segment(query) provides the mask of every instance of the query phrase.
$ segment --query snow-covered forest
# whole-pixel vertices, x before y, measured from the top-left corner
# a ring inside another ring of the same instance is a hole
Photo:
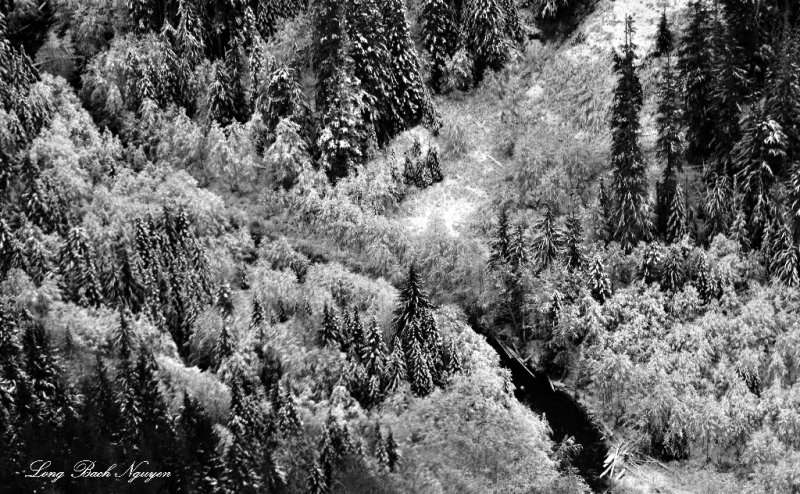
[[[795,0],[0,0],[0,493],[332,494],[337,493],[796,493],[800,491],[800,10]]]

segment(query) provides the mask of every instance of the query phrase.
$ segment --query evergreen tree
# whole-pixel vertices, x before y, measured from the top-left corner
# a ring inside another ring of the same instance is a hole
[[[401,457],[398,444],[396,442],[390,429],[388,433],[386,440],[386,445],[388,460],[389,471],[395,472],[398,468]]]
[[[273,405],[275,420],[275,424],[277,431],[285,436],[291,436],[299,434],[302,429],[302,423],[298,415],[294,399],[287,386],[279,386]]]
[[[216,345],[214,353],[216,362],[216,369],[219,369],[224,362],[234,354],[235,345],[227,322],[223,322],[222,327]]]
[[[509,251],[510,237],[508,213],[506,208],[502,208],[499,213],[495,236],[491,243],[491,251],[489,261],[489,268],[494,269],[509,261]]]
[[[654,243],[646,245],[641,265],[639,270],[641,277],[645,283],[653,283],[660,279],[660,273],[662,261],[662,254],[660,246]]]
[[[587,261],[582,245],[583,237],[583,229],[581,219],[573,212],[567,218],[565,224],[566,229],[564,242],[565,248],[565,262],[567,267],[570,272],[580,271],[584,269]]]
[[[314,45],[313,63],[317,77],[315,100],[317,113],[324,115],[328,112],[330,103],[337,90],[334,77],[337,71],[343,68],[344,57],[347,53],[347,37],[343,3],[336,0],[320,0],[315,16]]]
[[[683,238],[688,233],[687,216],[685,208],[685,199],[682,187],[678,185],[672,198],[672,201],[669,206],[669,213],[667,221],[666,240],[670,242],[676,242]]]
[[[188,492],[215,492],[220,465],[216,450],[218,439],[214,427],[214,423],[197,400],[184,393],[183,405],[179,422],[182,430],[185,458],[183,466],[183,475]]]
[[[622,55],[615,54],[615,71],[620,75],[614,97],[611,122],[612,132],[612,146],[613,186],[615,195],[614,208],[611,216],[616,238],[628,253],[641,240],[649,239],[650,231],[649,204],[644,159],[638,142],[640,129],[639,112],[643,103],[641,86],[634,63],[636,56],[632,36],[633,32],[632,19],[627,17],[625,29],[625,42]]]
[[[372,132],[364,117],[366,106],[360,80],[353,75],[353,60],[346,55],[347,43],[343,41],[344,46],[340,47],[340,55],[326,90],[328,97],[321,107],[326,110],[322,118],[322,130],[317,144],[321,154],[320,160],[323,168],[331,179],[335,181],[346,176],[355,171],[364,160]]]
[[[668,225],[678,187],[678,174],[682,172],[683,167],[682,156],[682,145],[680,136],[679,107],[677,82],[671,67],[671,61],[668,54],[662,75],[657,120],[658,137],[657,142],[657,154],[664,165],[662,179],[656,186],[657,197],[656,204],[656,232],[669,242],[677,240],[673,232],[668,232]]]
[[[613,207],[614,209],[613,200],[605,185],[605,180],[601,177],[599,186],[598,201],[597,223],[599,224],[597,230],[598,237],[606,243],[610,242],[613,236],[612,217]]]
[[[386,30],[386,43],[390,58],[390,66],[394,83],[391,87],[392,96],[394,100],[391,106],[397,109],[401,125],[398,132],[415,126],[420,123],[426,110],[425,106],[431,101],[425,95],[426,90],[420,74],[420,65],[414,44],[411,39],[409,25],[406,19],[406,9],[403,0],[385,0],[383,7],[383,19]]]
[[[682,287],[684,280],[684,272],[682,262],[677,253],[673,250],[665,257],[661,273],[661,289],[665,291],[674,292],[678,291]]]
[[[74,227],[68,233],[65,244],[59,254],[59,270],[62,276],[63,289],[65,294],[74,302],[83,306],[98,306],[103,299],[98,275],[95,262],[95,254],[84,231],[80,228]]]
[[[598,302],[603,303],[612,296],[610,279],[606,273],[601,259],[596,253],[589,266],[589,287],[592,295]]]
[[[393,96],[393,88],[403,89],[395,79],[392,69],[392,55],[388,49],[386,36],[387,30],[377,0],[349,0],[346,4],[347,21],[349,40],[349,55],[353,61],[353,76],[359,80],[365,96],[365,114],[368,122],[372,124],[378,144],[383,145],[402,129],[401,110]],[[412,74],[405,73],[406,78]]]
[[[224,127],[236,121],[243,123],[249,119],[251,110],[243,80],[246,75],[246,71],[242,61],[243,55],[241,48],[238,43],[234,43],[231,47],[226,50],[224,60],[216,65],[214,81],[209,89],[209,99],[208,104],[210,115]]]
[[[458,28],[455,13],[451,3],[446,0],[424,0],[420,16],[420,22],[422,30],[422,37],[423,45],[430,55],[431,59],[431,72],[430,83],[434,91],[441,92],[445,75],[446,62],[453,56],[456,50],[456,42],[458,38]]]
[[[472,55],[474,62],[474,73],[473,77],[476,84],[482,81],[486,68],[496,71],[501,69],[508,57],[509,43],[505,36],[506,18],[502,0],[471,0],[466,3],[466,7],[463,31],[466,36],[466,45]]]
[[[711,72],[713,55],[709,41],[711,34],[708,9],[706,8],[704,0],[696,0],[692,5],[690,22],[681,41],[680,56],[678,67],[683,86],[683,114],[686,127],[687,155],[691,163],[698,164],[708,156],[712,132],[711,101],[713,78]]]
[[[322,325],[319,331],[319,340],[323,346],[338,345],[342,343],[342,336],[340,327],[340,323],[334,309],[330,308],[326,302],[323,309],[323,318]]]
[[[383,369],[385,359],[388,352],[386,346],[383,341],[381,330],[378,325],[377,320],[373,316],[364,336],[364,344],[361,349],[360,358],[369,376],[377,376],[381,374]]]
[[[536,231],[536,235],[533,241],[533,248],[539,264],[539,272],[549,267],[560,255],[564,245],[563,232],[555,225],[555,217],[549,204],[546,205],[545,212],[542,218],[534,227]]]
[[[422,348],[419,340],[413,339],[407,353],[407,360],[408,376],[412,392],[420,396],[425,396],[431,392],[433,388],[432,366],[428,355]]]
[[[259,104],[262,119],[267,128],[271,132],[275,130],[279,121],[285,118],[291,118],[301,124],[305,106],[303,93],[297,80],[296,72],[286,65],[280,64],[270,75],[264,93],[261,97]]]
[[[387,447],[387,443],[385,438],[378,428],[377,434],[378,438],[376,442],[375,449],[375,456],[381,468],[383,468],[388,471],[390,462]]]
[[[404,350],[408,351],[412,340],[416,339],[409,326],[412,321],[421,321],[433,308],[433,304],[429,301],[427,293],[423,289],[421,280],[413,263],[409,268],[409,273],[405,284],[399,294],[399,304],[394,313],[395,334],[400,340],[403,346]]]
[[[774,65],[768,72],[768,81],[765,93],[765,112],[780,125],[787,137],[787,150],[786,163],[794,163],[800,156],[800,32],[786,30],[783,35]]]
[[[252,305],[253,306],[251,315],[250,324],[250,329],[256,329],[260,332],[260,336],[263,332],[263,328],[265,321],[264,309],[259,297],[256,295],[254,295]]]
[[[731,175],[737,172],[731,150],[741,137],[740,117],[742,104],[747,94],[746,77],[746,70],[743,66],[741,48],[731,35],[729,26],[718,11],[713,21],[711,42],[713,55],[711,75],[714,82],[711,89],[711,132],[709,145],[716,173],[722,175]]]
[[[329,491],[324,472],[320,464],[319,460],[316,459],[312,462],[306,482],[306,494],[327,494]]]
[[[787,138],[779,124],[765,115],[761,109],[757,107],[745,118],[743,136],[731,153],[736,167],[739,171],[736,176],[740,191],[744,198],[743,206],[748,222],[751,246],[757,248],[761,243],[761,237],[769,217],[769,208],[773,200],[772,189],[776,182],[776,177],[781,176],[781,170],[787,151]]]
[[[516,275],[519,275],[520,270],[531,262],[531,254],[528,247],[528,243],[524,225],[519,222],[514,228],[509,238],[508,259],[508,264]]]
[[[774,252],[769,261],[769,266],[771,275],[785,285],[795,287],[800,285],[800,251],[797,244],[793,241],[791,228],[781,217],[781,226],[777,235],[777,241],[773,247]]]
[[[655,45],[654,50],[654,55],[657,56],[669,55],[672,51],[674,46],[673,36],[671,32],[666,13],[666,9],[664,9],[660,18],[657,30]]]
[[[407,377],[406,366],[402,345],[398,339],[395,339],[392,352],[388,356],[386,364],[384,367],[384,391],[389,394],[393,393]]]

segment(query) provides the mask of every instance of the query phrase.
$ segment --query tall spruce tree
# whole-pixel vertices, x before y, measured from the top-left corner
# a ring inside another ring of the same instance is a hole
[[[510,231],[508,213],[507,208],[502,208],[498,216],[497,227],[495,235],[491,243],[491,251],[488,264],[490,268],[495,269],[508,261],[509,257]]]
[[[446,0],[424,0],[420,16],[420,23],[422,27],[422,35],[423,45],[430,55],[431,59],[430,85],[437,93],[442,91],[445,74],[446,63],[454,55],[457,46],[458,32],[457,18],[452,4]]]
[[[533,242],[533,249],[539,265],[539,272],[551,266],[562,252],[564,242],[563,233],[557,225],[551,206],[548,204],[545,208],[545,212],[541,220],[534,225],[536,233]]]
[[[657,183],[656,191],[657,195],[655,211],[656,219],[655,227],[658,234],[669,242],[677,240],[676,232],[669,230],[669,222],[678,188],[678,174],[682,172],[683,166],[683,151],[681,139],[679,96],[676,78],[671,66],[671,60],[668,53],[662,75],[659,98],[657,121],[658,136],[657,141],[657,155],[664,165],[661,181]]]
[[[636,55],[632,37],[634,31],[632,18],[627,16],[625,26],[625,39],[622,54],[615,54],[614,67],[619,77],[614,96],[611,119],[614,204],[611,216],[615,237],[628,253],[641,240],[649,240],[651,227],[646,169],[639,141],[640,126],[639,114],[643,101],[642,87],[635,66]]]
[[[610,279],[606,273],[605,268],[599,255],[595,254],[589,266],[589,286],[591,294],[598,302],[603,303],[612,296]]]
[[[394,83],[391,87],[391,91],[393,99],[392,106],[397,109],[401,125],[401,131],[415,126],[421,122],[430,100],[425,94],[426,90],[420,74],[420,64],[415,47],[410,35],[410,29],[406,16],[406,8],[403,0],[385,0],[383,7],[383,20],[386,30],[386,41],[390,59],[390,66]]]
[[[570,272],[580,271],[584,269],[587,261],[582,245],[583,239],[583,229],[580,217],[573,210],[567,218],[565,224],[566,229],[564,245],[565,249],[564,253],[566,266]]]
[[[686,128],[687,156],[692,164],[700,164],[709,156],[709,145],[712,133],[711,100],[713,77],[711,73],[713,57],[709,40],[711,36],[709,13],[704,0],[696,0],[692,5],[690,21],[681,40],[678,68],[683,85],[683,118]]]
[[[465,43],[473,58],[473,78],[476,84],[481,82],[487,69],[496,71],[502,68],[508,57],[509,43],[506,34],[506,13],[504,9],[502,0],[469,0],[465,5],[463,32],[466,38]]]
[[[666,9],[664,9],[660,18],[657,31],[653,55],[660,56],[669,55],[672,51],[674,47],[674,42],[673,37],[667,17],[666,13]]]

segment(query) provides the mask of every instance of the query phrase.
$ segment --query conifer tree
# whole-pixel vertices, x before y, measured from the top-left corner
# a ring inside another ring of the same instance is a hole
[[[751,246],[755,248],[761,245],[761,237],[769,217],[769,209],[773,200],[772,189],[776,182],[776,178],[781,176],[781,170],[787,151],[787,138],[779,124],[765,115],[761,109],[757,107],[745,118],[743,136],[731,153],[736,167],[739,171],[736,176],[740,191],[744,199],[743,206],[748,222]]]
[[[573,212],[567,218],[565,224],[566,228],[564,246],[565,244],[565,262],[567,267],[570,272],[580,271],[583,270],[587,261],[582,245],[583,237],[583,229],[581,219]]]
[[[271,73],[263,95],[259,103],[260,110],[263,121],[269,131],[274,131],[279,121],[285,118],[292,118],[298,123],[302,123],[302,114],[304,110],[304,97],[294,70],[282,63]]]
[[[404,350],[409,351],[412,340],[416,339],[409,326],[412,321],[420,321],[432,310],[433,306],[422,286],[421,280],[413,263],[409,268],[409,273],[405,284],[399,294],[399,304],[395,311],[394,326],[395,324],[395,334],[400,340],[403,346]]]
[[[532,258],[528,245],[528,241],[524,225],[520,222],[515,225],[509,239],[508,258],[508,263],[513,272],[518,275],[521,269],[529,264]]]
[[[598,209],[596,219],[598,226],[597,230],[598,237],[606,243],[610,242],[613,236],[612,220],[613,204],[613,200],[606,187],[604,178],[601,177],[599,186],[598,197]]]
[[[741,48],[731,34],[729,26],[718,12],[712,23],[712,33],[711,42],[713,56],[711,74],[714,81],[711,90],[711,103],[710,107],[712,124],[709,144],[716,174],[730,176],[738,171],[732,157],[731,150],[741,137],[740,117],[742,104],[747,94],[746,77],[746,70],[743,64]]]
[[[84,406],[84,416],[87,423],[93,425],[92,431],[93,435],[92,440],[97,450],[101,441],[105,441],[109,444],[118,427],[120,419],[120,409],[115,399],[114,392],[106,367],[99,354],[95,354],[95,364],[90,387]]]
[[[489,261],[489,267],[494,269],[507,262],[509,258],[509,251],[510,237],[508,213],[506,208],[502,208],[499,212],[496,232],[491,244],[491,251]]]
[[[787,137],[787,150],[786,163],[794,163],[800,156],[800,31],[784,31],[776,59],[768,74],[767,88],[765,92],[765,112],[780,125]]]
[[[613,187],[615,199],[611,216],[616,238],[628,253],[641,240],[649,240],[650,232],[649,203],[644,160],[638,139],[640,131],[639,114],[643,101],[641,84],[636,73],[635,60],[635,46],[632,41],[633,28],[630,16],[626,19],[625,34],[625,42],[622,55],[615,54],[615,71],[620,75],[615,92],[611,118],[612,142]]]
[[[341,69],[347,52],[347,37],[343,3],[336,0],[320,0],[316,13],[315,19],[313,64],[317,77],[315,100],[317,112],[322,115],[326,114],[329,108],[329,103],[336,90],[334,76],[337,70]]]
[[[407,377],[406,366],[402,345],[398,339],[395,339],[392,351],[389,355],[385,366],[383,379],[384,383],[384,391],[389,394],[393,393]]]
[[[679,239],[674,231],[668,232],[669,219],[672,215],[678,188],[678,175],[683,170],[682,145],[680,135],[678,89],[674,74],[671,67],[671,61],[668,54],[663,71],[660,87],[660,96],[657,119],[658,136],[657,141],[657,153],[664,165],[662,179],[656,186],[657,197],[656,204],[656,231],[669,242]]]
[[[672,198],[672,201],[669,206],[669,215],[667,220],[666,239],[669,242],[676,242],[683,238],[688,233],[687,216],[685,205],[685,199],[682,187],[678,185]]]
[[[257,295],[254,295],[252,305],[253,306],[250,321],[250,329],[257,329],[261,332],[263,328],[265,321],[264,309],[260,299]]]
[[[445,73],[446,62],[455,54],[458,35],[457,18],[451,3],[446,0],[423,0],[420,23],[422,27],[422,35],[423,45],[430,55],[431,59],[431,71],[430,84],[434,91],[441,92]]]
[[[347,22],[349,39],[349,55],[353,61],[353,76],[359,80],[365,96],[367,121],[373,126],[378,145],[383,145],[402,129],[401,111],[393,95],[393,88],[398,87],[392,68],[391,54],[387,46],[386,34],[387,30],[377,0],[351,0],[346,3]]]
[[[377,376],[381,374],[383,369],[385,359],[388,351],[382,337],[382,333],[378,325],[377,320],[373,317],[368,326],[364,336],[364,344],[361,349],[360,358],[369,376]]]
[[[654,243],[646,245],[641,265],[639,271],[640,271],[640,275],[644,282],[649,284],[659,280],[662,260],[662,254],[660,246]]]
[[[392,96],[394,100],[391,105],[397,110],[401,125],[398,132],[415,126],[420,123],[426,110],[425,105],[431,101],[425,95],[426,90],[420,74],[420,65],[414,44],[411,39],[409,25],[406,19],[406,8],[403,0],[385,0],[383,7],[383,19],[386,30],[386,43],[390,58],[390,66],[394,83],[391,87]]]
[[[662,56],[667,55],[672,52],[674,46],[673,35],[672,35],[666,13],[666,9],[664,9],[660,18],[657,30],[654,52],[654,56]]]
[[[214,423],[197,400],[184,393],[183,405],[179,422],[181,427],[184,444],[183,450],[185,455],[183,473],[187,489],[191,492],[215,492],[216,486],[216,480],[220,474],[219,469],[219,460],[216,450],[218,439],[214,427]]]
[[[420,396],[425,396],[431,392],[434,386],[430,359],[427,353],[423,351],[419,340],[412,339],[407,355],[407,370],[412,392]]]
[[[215,368],[218,369],[225,361],[227,359],[233,355],[235,346],[233,340],[229,326],[227,322],[223,322],[222,327],[215,348],[214,355],[216,362]]]
[[[335,312],[335,309],[330,308],[326,302],[323,308],[323,317],[322,324],[319,331],[319,338],[322,345],[327,346],[341,343],[342,338],[339,320]]]
[[[389,460],[388,464],[390,472],[395,472],[398,468],[401,457],[399,447],[394,438],[391,430],[387,433],[386,443],[387,455]]]
[[[302,429],[302,423],[298,415],[294,399],[287,385],[281,386],[279,385],[273,405],[275,420],[275,425],[279,433],[285,436],[297,435]]]
[[[377,460],[379,465],[383,468],[388,471],[389,469],[389,458],[386,439],[378,428],[377,434],[378,438],[376,442],[375,449],[375,456]]]
[[[545,208],[545,212],[542,218],[534,227],[536,234],[533,241],[533,249],[539,265],[539,272],[549,267],[560,255],[564,245],[563,232],[555,225],[555,217],[549,204]]]
[[[501,0],[470,0],[466,4],[463,32],[466,33],[466,44],[473,57],[474,63],[474,72],[473,77],[476,84],[481,82],[487,69],[496,71],[501,69],[508,56],[509,45],[505,35],[506,17]]]
[[[64,291],[71,300],[80,305],[87,306],[98,306],[102,301],[102,296],[99,278],[95,262],[95,254],[84,231],[78,227],[74,227],[68,233],[64,247],[60,250],[59,261],[59,270],[62,276],[63,286]]]
[[[683,118],[686,128],[687,157],[692,164],[700,164],[709,154],[709,145],[712,133],[711,100],[713,78],[711,71],[713,57],[709,40],[711,36],[709,16],[704,0],[696,0],[692,5],[690,22],[681,41],[680,56],[678,67],[683,86]]]
[[[320,464],[319,460],[317,458],[312,462],[306,482],[306,494],[327,494],[329,491],[323,469]]]
[[[661,272],[661,289],[665,291],[674,292],[680,289],[684,281],[684,272],[681,260],[673,249],[665,258]]]
[[[598,302],[603,303],[611,297],[611,285],[610,280],[605,271],[601,258],[596,253],[589,266],[589,286],[591,294]]]
[[[353,75],[353,61],[347,54],[348,44],[345,38],[339,48],[339,55],[333,64],[334,68],[326,89],[327,97],[321,107],[325,112],[322,118],[322,130],[317,144],[321,154],[320,160],[323,168],[331,179],[335,181],[350,174],[364,161],[367,149],[372,133],[369,125],[364,119],[367,102],[365,102],[360,80]]]
[[[777,238],[773,250],[774,252],[769,260],[769,269],[773,277],[788,286],[795,287],[800,285],[800,251],[797,244],[793,241],[791,227],[781,218],[781,225],[777,233]]]

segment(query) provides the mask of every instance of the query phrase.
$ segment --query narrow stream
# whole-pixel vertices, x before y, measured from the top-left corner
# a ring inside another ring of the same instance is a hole
[[[523,363],[509,353],[504,345],[486,331],[479,328],[474,328],[478,333],[484,335],[489,343],[498,353],[502,365],[511,371],[512,379],[516,389],[515,394],[518,400],[538,414],[544,414],[552,430],[552,438],[556,443],[571,435],[582,447],[581,451],[573,457],[573,465],[580,475],[595,492],[603,492],[608,487],[605,479],[600,477],[603,470],[603,463],[608,453],[608,449],[601,432],[592,420],[585,407],[565,391],[551,388],[549,380],[544,374],[535,374]]]

